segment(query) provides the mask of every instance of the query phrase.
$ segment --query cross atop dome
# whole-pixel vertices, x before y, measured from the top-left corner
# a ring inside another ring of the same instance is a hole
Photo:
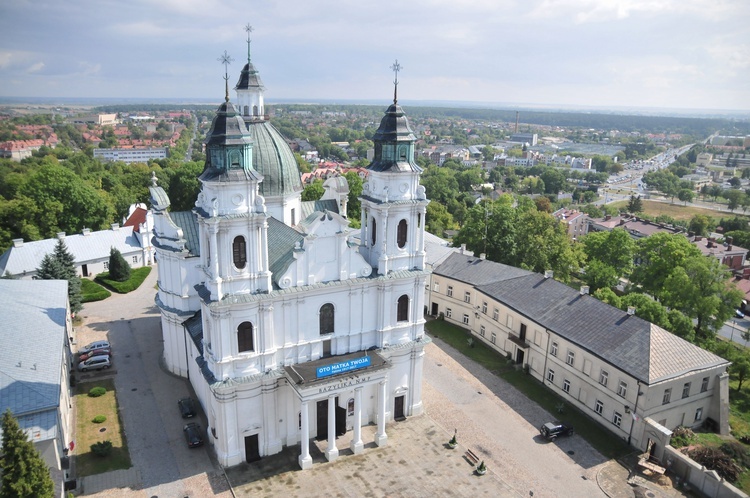
[[[223,64],[225,68],[225,73],[224,77],[225,81],[225,101],[229,103],[228,81],[229,77],[228,76],[228,65],[235,60],[225,51],[217,60]]]
[[[398,76],[398,72],[402,69],[400,64],[399,64],[397,58],[394,63],[391,67],[394,73],[394,99],[393,103],[396,104],[397,102],[397,96]]]

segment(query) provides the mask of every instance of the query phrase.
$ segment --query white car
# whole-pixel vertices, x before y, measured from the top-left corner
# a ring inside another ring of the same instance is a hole
[[[89,344],[78,350],[79,355],[83,354],[96,349],[103,349],[110,348],[110,342],[102,340],[100,341],[96,341]]]
[[[110,368],[111,364],[111,357],[107,355],[101,356],[94,356],[86,360],[79,363],[78,368],[81,372],[85,372],[89,370],[97,370],[106,369]]]

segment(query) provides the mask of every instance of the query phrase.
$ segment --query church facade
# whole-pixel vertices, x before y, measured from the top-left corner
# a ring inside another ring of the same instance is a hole
[[[154,178],[151,195],[159,276],[156,302],[161,312],[165,364],[171,372],[189,379],[208,419],[207,438],[222,465],[231,466],[280,452],[284,447],[300,445],[299,464],[304,470],[312,466],[309,445],[310,438],[327,439],[326,459],[337,459],[336,436],[352,430],[351,452],[363,452],[362,425],[377,424],[375,444],[387,444],[386,423],[422,413],[421,389],[424,348],[429,341],[424,332],[424,291],[429,272],[425,269],[424,234],[427,199],[418,179],[421,171],[414,161],[415,138],[396,97],[386,111],[374,138],[376,150],[361,199],[362,236],[357,244],[350,239],[346,209],[348,190],[341,180],[318,201],[302,202],[300,175],[292,151],[265,115],[262,82],[250,59],[248,39],[248,60],[235,87],[237,107],[229,101],[229,92],[216,113],[206,140],[206,163],[200,178],[201,190],[192,212],[171,212],[169,198]]]

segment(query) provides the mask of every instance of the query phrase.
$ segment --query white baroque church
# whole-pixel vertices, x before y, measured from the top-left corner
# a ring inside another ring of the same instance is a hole
[[[424,347],[430,340],[424,335],[424,291],[428,276],[424,247],[426,195],[419,181],[421,170],[414,161],[415,138],[395,94],[374,137],[375,153],[361,199],[361,237],[354,242],[346,217],[347,185],[339,179],[318,202],[302,202],[300,174],[292,151],[265,114],[262,82],[250,58],[248,40],[248,60],[235,87],[237,106],[229,101],[229,91],[214,118],[206,140],[206,163],[200,179],[201,191],[191,212],[169,212],[170,200],[154,178],[151,194],[159,278],[156,302],[161,312],[165,364],[171,372],[189,379],[208,419],[207,438],[222,465],[231,466],[280,452],[284,446],[299,446],[299,464],[304,470],[313,466],[308,443],[312,437],[327,440],[326,458],[332,461],[339,455],[336,436],[352,430],[351,452],[363,452],[362,425],[377,424],[375,443],[380,446],[387,444],[386,423],[423,412],[421,393]]]

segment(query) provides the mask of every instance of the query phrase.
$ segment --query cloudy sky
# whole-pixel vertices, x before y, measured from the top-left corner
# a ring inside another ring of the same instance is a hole
[[[229,68],[232,87],[247,56],[245,24],[252,24],[252,59],[265,83],[267,100],[284,99],[388,100],[392,94],[391,65],[396,58],[401,65],[399,96],[400,102],[427,100],[574,106],[750,110],[750,0],[282,0],[0,0],[0,97],[192,98],[218,103],[223,97],[223,68],[217,59],[225,50],[236,60]]]

